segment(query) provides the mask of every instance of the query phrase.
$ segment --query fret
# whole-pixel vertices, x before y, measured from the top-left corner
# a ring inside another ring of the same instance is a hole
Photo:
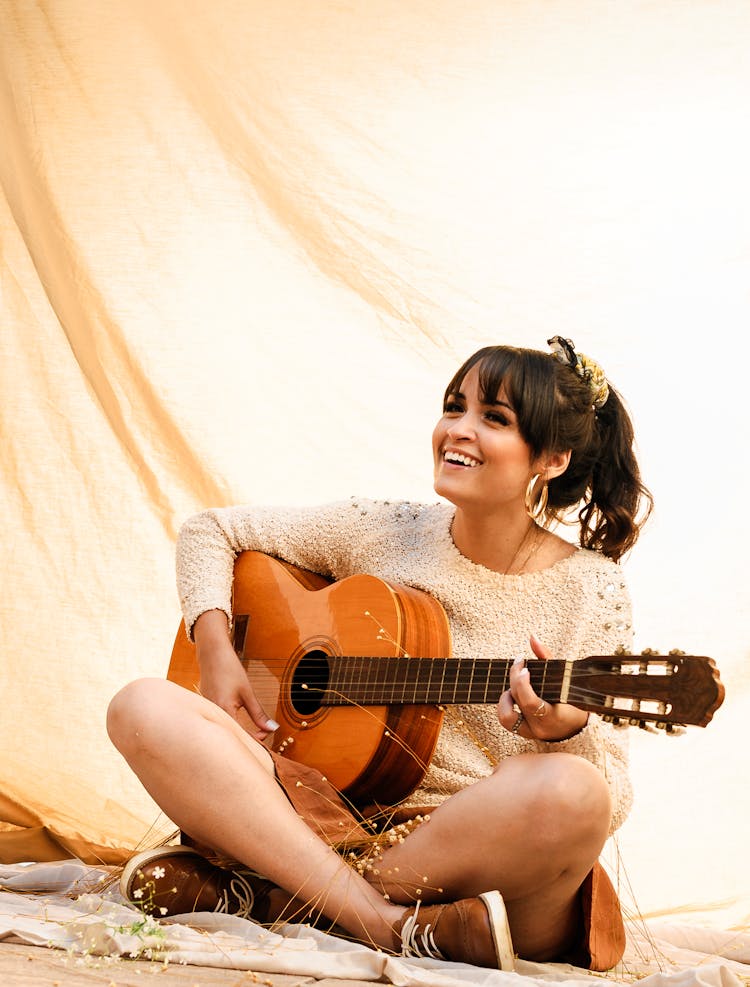
[[[356,667],[359,659],[342,657],[340,661],[342,672],[342,677],[339,688],[335,691],[341,694],[341,701],[345,701],[349,697],[358,701],[356,691],[357,680],[356,673]]]
[[[483,703],[496,702],[504,690],[507,673],[507,662],[497,661],[492,663],[488,666],[485,687],[481,700]]]
[[[446,672],[450,659],[446,658],[442,658],[437,660],[440,666],[440,677],[430,697],[431,701],[450,703],[449,697],[446,694],[445,684],[446,680]]]
[[[428,669],[429,674],[428,675],[426,689],[426,694],[429,695],[432,684],[432,676],[434,669],[436,666],[431,663]],[[415,694],[416,696],[416,689]]]
[[[459,673],[461,667],[459,664],[452,669],[455,673],[453,680],[453,691],[451,699],[446,698],[446,702],[451,703],[449,704],[454,705],[459,701],[456,698],[456,690],[458,689],[458,685]],[[448,660],[446,658],[446,663]]]
[[[368,704],[374,704],[374,697],[380,696],[380,689],[378,679],[378,673],[382,666],[380,661],[371,661],[366,664],[362,662],[364,673],[362,677],[362,685],[361,689],[362,701]]]
[[[404,677],[404,688],[403,693],[405,703],[408,696],[412,703],[416,703],[417,694],[417,690],[420,680],[421,659],[415,658],[409,658],[406,662],[406,673]]]

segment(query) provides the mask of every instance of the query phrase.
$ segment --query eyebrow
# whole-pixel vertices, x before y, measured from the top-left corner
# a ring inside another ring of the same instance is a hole
[[[507,402],[499,400],[493,401],[482,401],[481,403],[489,407],[501,407],[505,408],[514,414],[516,414],[515,410],[512,405]],[[449,396],[466,401],[465,395],[460,391],[452,392]]]

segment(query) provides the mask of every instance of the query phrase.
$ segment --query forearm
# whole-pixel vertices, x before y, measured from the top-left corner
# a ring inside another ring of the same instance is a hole
[[[229,643],[229,622],[226,614],[223,610],[213,609],[204,612],[198,617],[193,626],[193,636],[200,661],[200,652],[209,653],[211,649]]]

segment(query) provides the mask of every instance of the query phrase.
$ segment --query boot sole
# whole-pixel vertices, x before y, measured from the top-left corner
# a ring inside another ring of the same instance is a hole
[[[489,914],[490,926],[498,962],[498,969],[505,971],[514,971],[515,960],[511,934],[504,902],[501,894],[497,891],[483,893],[478,896],[483,902]]]

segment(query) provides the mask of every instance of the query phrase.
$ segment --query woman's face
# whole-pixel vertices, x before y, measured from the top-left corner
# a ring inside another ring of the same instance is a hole
[[[525,512],[524,496],[531,476],[536,472],[531,450],[519,432],[515,413],[502,386],[493,403],[487,404],[480,399],[478,367],[474,367],[465,375],[460,392],[448,395],[443,414],[433,432],[434,486],[436,492],[459,507],[466,509],[481,509],[486,513],[515,507]]]

